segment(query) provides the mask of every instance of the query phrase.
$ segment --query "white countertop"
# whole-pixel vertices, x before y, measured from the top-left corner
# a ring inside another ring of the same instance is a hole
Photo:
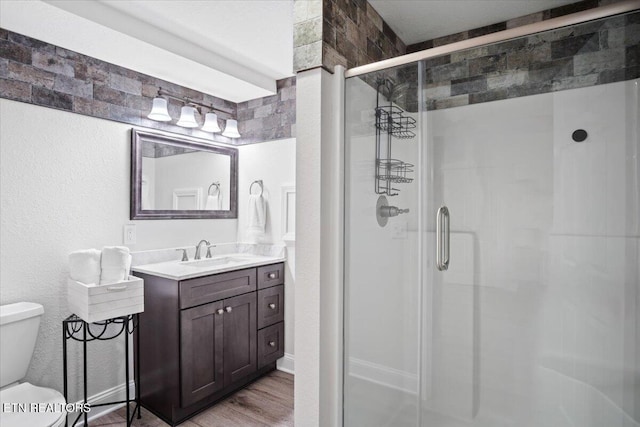
[[[131,267],[132,272],[138,272],[175,280],[182,280],[248,268],[282,262],[287,259],[283,256],[268,256],[243,253],[233,253],[203,259],[199,261],[170,261],[150,264],[138,265]],[[213,263],[227,260],[219,265],[205,265],[210,262]],[[199,262],[203,263],[200,265],[196,264]]]

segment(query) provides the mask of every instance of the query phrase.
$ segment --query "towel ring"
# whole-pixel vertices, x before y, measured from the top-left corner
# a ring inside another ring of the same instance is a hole
[[[257,195],[262,196],[263,194],[264,188],[262,180],[256,180],[251,183],[249,191],[250,194],[253,194],[252,191],[254,184],[258,184],[260,188],[260,193]]]
[[[220,183],[218,182],[213,182],[209,187],[207,193],[209,195],[214,195],[212,194],[211,194],[211,190],[214,185],[218,192],[218,196],[220,193]]]

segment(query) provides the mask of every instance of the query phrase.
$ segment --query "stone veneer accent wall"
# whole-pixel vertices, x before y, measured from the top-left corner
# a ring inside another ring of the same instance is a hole
[[[351,68],[405,54],[406,48],[405,44],[366,0],[294,0],[294,71],[297,72],[321,66],[332,72],[336,64]]]
[[[640,77],[640,11],[623,16],[619,16],[504,42],[463,51],[425,61],[425,98],[428,110],[448,108],[458,106],[622,81]]]
[[[322,4],[323,0],[294,0],[293,33],[294,40],[293,65],[293,71],[298,72],[322,66]]]
[[[425,61],[424,80],[424,98],[427,110],[442,109],[465,105],[622,81],[640,77],[640,12],[634,12],[623,16],[618,16],[490,45],[453,53]],[[600,6],[617,2],[622,0],[587,0],[495,24],[408,46],[408,53],[439,46]],[[385,75],[398,83],[409,83],[409,88],[398,104],[405,109],[414,112],[418,110],[417,89],[418,68],[416,63],[363,76],[364,80],[374,87],[377,79]]]
[[[237,104],[238,127],[241,135],[242,143],[245,144],[295,137],[296,109],[296,77],[291,77],[277,81],[277,95],[251,100]]]
[[[337,65],[344,65],[347,69],[402,55],[407,51],[405,44],[366,0],[323,0],[323,65],[331,70]]]
[[[278,81],[278,93],[274,96],[242,103],[242,117],[252,117],[248,124],[238,116],[239,131],[247,130],[247,135],[237,139],[230,139],[220,135],[176,126],[174,121],[168,123],[149,120],[147,117],[159,87],[200,102],[229,110],[236,116],[238,109],[236,103],[203,93],[31,38],[0,28],[0,97],[104,119],[237,145],[292,137],[295,123],[295,87],[291,90],[295,77]],[[272,99],[284,100],[265,117],[264,110],[254,111],[259,106],[270,103]],[[177,120],[182,103],[169,99],[169,114]],[[229,117],[223,113],[219,113],[220,121]]]

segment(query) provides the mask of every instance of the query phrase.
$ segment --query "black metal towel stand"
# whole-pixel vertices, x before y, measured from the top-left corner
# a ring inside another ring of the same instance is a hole
[[[67,340],[72,339],[82,343],[83,351],[83,403],[88,403],[87,388],[87,343],[94,340],[104,341],[116,338],[124,333],[125,339],[125,388],[126,400],[122,401],[94,404],[90,407],[97,407],[125,403],[126,409],[127,426],[130,427],[137,410],[137,418],[141,419],[139,399],[139,352],[137,352],[134,369],[135,375],[134,381],[137,395],[131,400],[129,389],[130,372],[129,365],[129,334],[133,334],[138,325],[138,313],[126,316],[113,318],[97,322],[87,323],[76,315],[72,315],[62,321],[63,337],[63,361],[64,393],[65,401],[68,400]],[[88,426],[88,412],[81,412],[72,423],[72,427],[79,421],[80,417],[84,416],[84,426]],[[135,333],[136,347],[139,347],[139,334]],[[135,405],[131,413],[130,405],[133,401]],[[68,420],[65,420],[65,427],[68,427]]]

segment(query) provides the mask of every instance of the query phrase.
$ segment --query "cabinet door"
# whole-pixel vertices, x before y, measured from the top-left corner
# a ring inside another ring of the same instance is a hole
[[[224,300],[224,380],[225,386],[243,378],[257,370],[257,297],[255,292]]]
[[[223,313],[218,311],[223,309],[222,301],[208,304],[181,311],[181,406],[185,407],[214,393],[222,388],[224,381],[223,358]]]

